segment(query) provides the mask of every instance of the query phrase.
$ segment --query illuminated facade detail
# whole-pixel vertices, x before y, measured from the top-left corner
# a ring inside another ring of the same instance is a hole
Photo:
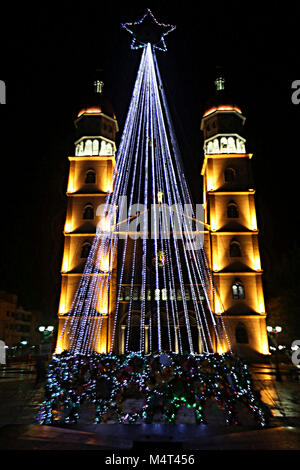
[[[90,184],[95,184],[96,182],[96,173],[93,169],[89,169],[86,174],[85,183]]]
[[[237,204],[233,201],[230,201],[228,205],[227,206],[227,218],[237,218],[239,217],[239,213]]]
[[[58,313],[59,321],[58,341],[56,350],[57,354],[68,348],[69,337],[60,334],[72,305],[73,299],[83,272],[95,235],[98,222],[102,220],[101,215],[97,214],[97,208],[105,203],[107,192],[112,190],[112,181],[116,149],[115,140],[118,127],[114,114],[102,94],[103,84],[95,82],[93,100],[101,101],[100,105],[90,107],[79,113],[75,123],[77,130],[77,139],[75,143],[75,156],[69,156],[70,165],[67,192],[68,198],[66,220],[64,228],[64,249],[61,272],[62,276],[60,300]],[[95,351],[104,352],[109,351],[110,312],[114,310],[115,286],[112,282],[110,287],[98,301],[95,317],[90,320],[96,324],[97,315],[103,317],[103,323],[100,338],[97,334],[97,342],[94,346]],[[107,276],[111,270],[113,279],[116,266],[112,266],[108,257],[100,262],[98,276]]]
[[[105,139],[93,138],[94,139],[88,138],[84,138],[76,143],[75,152],[75,156],[91,156],[98,155],[102,156],[111,155],[115,154],[116,148],[114,142]],[[111,124],[109,124],[109,128],[112,128]]]
[[[236,106],[218,105],[211,108],[204,114],[201,124],[201,129],[204,134],[204,160],[202,168],[205,216],[205,222],[209,228],[205,234],[205,245],[216,288],[214,303],[214,311],[216,315],[223,315],[233,350],[250,357],[252,353],[268,354],[268,343],[266,327],[266,316],[262,283],[262,272],[260,258],[255,202],[250,161],[252,154],[246,154],[245,139],[241,136],[245,118]]]
[[[235,280],[232,286],[232,289],[233,299],[243,299],[245,298],[245,294],[243,285],[240,280]]]
[[[91,243],[87,242],[84,242],[83,246],[82,244],[81,254],[81,258],[85,259],[88,258],[89,253],[91,248]]]
[[[94,208],[92,204],[88,204],[84,207],[83,218],[83,219],[88,220],[93,220],[94,218]]]
[[[242,153],[246,153],[245,144],[245,139],[237,135],[233,134],[223,134],[221,135],[217,135],[207,140],[204,145],[204,150],[205,154],[218,154],[227,153],[231,154],[235,153],[239,154]]]
[[[242,114],[241,110],[235,106],[227,105],[223,105],[219,106],[213,107],[209,109],[204,113],[203,118],[217,111],[228,112],[232,113],[233,112],[237,113]]]

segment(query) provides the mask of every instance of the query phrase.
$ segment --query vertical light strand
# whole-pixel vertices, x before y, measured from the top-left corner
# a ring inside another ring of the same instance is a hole
[[[160,106],[160,102],[157,83],[154,79],[154,85],[155,99],[157,104],[158,120],[158,124],[160,135],[161,140],[164,144],[167,158],[162,158],[164,168],[164,172],[167,177],[168,174],[167,167],[172,168],[172,164],[171,157],[168,146],[168,142],[166,138],[162,138],[166,135],[166,131],[162,115],[162,111]],[[179,251],[177,244],[177,239],[173,235],[174,246],[177,260],[181,294],[183,303],[185,320],[188,337],[190,352],[192,353],[194,352],[189,318],[187,306],[185,297],[185,293],[183,287],[184,286],[182,269],[180,260]],[[176,179],[173,171],[170,176],[173,176],[171,191],[177,190],[177,194],[179,195]],[[179,227],[180,220],[178,216],[178,212],[176,211],[178,226]],[[174,231],[174,221],[171,216],[171,222]],[[154,65],[152,60],[152,67],[154,71]],[[168,180],[166,177],[166,184]],[[154,78],[155,76],[155,70],[154,72]]]
[[[157,189],[156,187],[156,183],[154,141],[155,137],[154,136],[153,122],[156,116],[153,107],[154,92],[153,87],[153,79],[151,63],[152,52],[150,43],[148,43],[147,48],[147,58],[149,62],[149,89],[151,102],[149,119],[150,123],[150,142],[152,143],[151,148],[151,159],[152,181],[152,187],[153,203],[154,215],[152,210],[151,214],[153,215],[153,226],[151,226],[151,236],[152,234],[152,229],[154,229],[154,244],[155,266],[155,284],[156,292],[159,292],[159,284],[158,261],[158,249],[157,245],[158,233],[157,221],[156,196]],[[160,306],[160,299],[158,295],[154,300],[156,307],[157,328],[158,342],[158,351],[161,352],[161,329]]]

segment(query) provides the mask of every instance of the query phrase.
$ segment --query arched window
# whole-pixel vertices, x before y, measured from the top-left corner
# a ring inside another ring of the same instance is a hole
[[[237,218],[239,217],[239,213],[237,204],[233,201],[230,201],[227,207],[227,217],[230,218]]]
[[[125,301],[129,301],[130,299],[130,287],[125,287]]]
[[[119,301],[123,301],[124,292],[124,288],[122,285],[120,288],[119,299]]]
[[[236,176],[236,170],[232,168],[226,168],[224,173],[225,181],[229,183],[234,181]]]
[[[133,288],[132,294],[132,298],[135,302],[136,301],[139,299],[139,288],[140,287],[136,286],[134,287]]]
[[[96,139],[94,139],[92,145],[92,154],[95,155],[99,155],[99,141]]]
[[[177,290],[177,299],[178,301],[182,301],[182,297],[181,290],[179,287]]]
[[[102,140],[101,139],[100,155],[107,155],[107,146],[106,141]]]
[[[243,323],[239,323],[237,326],[236,331],[236,343],[243,344],[248,344],[249,340],[248,339],[248,335],[247,330]]]
[[[94,209],[92,205],[87,205],[84,210],[83,217],[83,219],[85,219],[89,220],[94,219]]]
[[[94,184],[96,181],[96,174],[94,170],[92,169],[90,169],[86,174],[86,176],[85,183],[92,184]]]
[[[227,139],[226,137],[222,137],[220,140],[221,149],[221,153],[228,153],[227,144]]]
[[[229,137],[228,140],[228,153],[236,153],[236,149],[235,142],[233,138],[234,137]]]
[[[79,145],[79,151],[78,155],[83,155],[84,153],[84,143],[82,140]]]
[[[213,149],[214,153],[219,153],[219,143],[218,139],[214,139],[213,144]]]
[[[232,291],[233,299],[243,299],[245,298],[245,294],[244,287],[240,280],[237,279],[232,285]]]
[[[207,152],[208,154],[212,154],[213,152],[213,143],[214,142],[210,141],[207,146]]]
[[[230,244],[230,257],[241,257],[241,252],[240,243],[238,241],[234,240],[232,240]]]
[[[92,140],[88,139],[89,140],[86,140],[85,144],[84,155],[92,155]]]
[[[91,244],[88,242],[87,242],[83,244],[81,251],[81,258],[88,258],[91,247]]]

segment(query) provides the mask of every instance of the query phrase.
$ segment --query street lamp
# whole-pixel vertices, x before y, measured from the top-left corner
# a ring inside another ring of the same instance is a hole
[[[54,326],[50,325],[47,326],[41,325],[38,328],[38,329],[42,336],[42,338],[40,342],[40,352],[42,355],[45,354],[50,354],[51,348],[51,337],[53,333],[54,329]]]
[[[281,332],[282,332],[282,327],[280,326],[273,327],[271,326],[267,326],[267,329],[268,333],[271,333],[276,335],[277,334]]]
[[[278,350],[283,348],[279,347],[277,341],[277,337],[278,333],[282,332],[282,327],[280,326],[273,327],[271,326],[267,326],[267,331],[272,340],[272,341],[275,346],[275,358],[276,376],[276,380],[280,382],[282,381],[282,377],[281,377],[278,359]]]
[[[52,334],[54,330],[54,326],[46,326],[40,325],[38,329],[41,333],[43,333],[44,338],[49,338]]]

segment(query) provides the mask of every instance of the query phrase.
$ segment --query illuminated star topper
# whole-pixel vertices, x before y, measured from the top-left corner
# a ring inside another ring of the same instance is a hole
[[[127,23],[122,23],[121,26],[127,30],[133,37],[131,45],[131,49],[137,49],[146,47],[148,43],[152,43],[153,47],[159,50],[165,51],[167,50],[164,37],[176,28],[176,26],[168,24],[160,23],[156,20],[150,9],[147,9],[145,15],[139,20],[135,22]]]

